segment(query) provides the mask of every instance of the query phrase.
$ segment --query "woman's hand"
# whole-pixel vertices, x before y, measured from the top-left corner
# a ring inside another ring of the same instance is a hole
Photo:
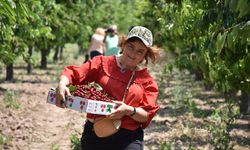
[[[143,109],[139,107],[133,107],[128,105],[123,102],[119,101],[113,101],[118,107],[114,112],[107,116],[108,118],[113,119],[120,119],[125,116],[128,116],[137,121],[143,123],[147,121],[148,119],[148,113]]]
[[[66,85],[61,84],[60,83],[56,89],[56,106],[63,108],[65,108],[65,102],[64,104],[65,100],[65,96],[69,96],[71,95],[69,89]]]
[[[130,112],[133,111],[133,107],[128,105],[123,102],[119,101],[112,101],[116,104],[117,108],[116,110],[115,108],[115,111],[109,115],[107,117],[111,119],[121,119],[123,116],[128,115],[129,115]]]

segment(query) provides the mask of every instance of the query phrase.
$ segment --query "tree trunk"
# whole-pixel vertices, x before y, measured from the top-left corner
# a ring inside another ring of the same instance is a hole
[[[205,81],[204,86],[205,90],[207,91],[211,91],[213,88],[214,87],[213,84],[206,82]]]
[[[32,65],[30,61],[31,58],[33,53],[33,48],[34,47],[30,46],[28,51],[29,57],[27,69],[27,73],[30,74],[31,74],[32,70]]]
[[[78,44],[79,48],[79,53],[78,51],[79,55],[83,55],[85,52],[85,51],[82,45],[80,44]]]
[[[47,58],[48,50],[44,48],[42,49],[41,50],[41,64],[40,68],[43,69],[47,69]]]
[[[237,97],[237,91],[233,90],[231,90],[229,91],[224,93],[224,96],[227,101],[229,100],[233,100],[236,101],[240,99]]]
[[[12,63],[6,66],[6,81],[10,81],[13,80],[14,73],[13,75],[14,71],[13,73],[13,63]]]
[[[53,61],[54,63],[58,61],[59,56],[61,47],[59,46],[57,46],[55,50],[55,55],[54,53]]]
[[[240,112],[243,114],[249,114],[250,112],[250,93],[246,92],[247,91],[242,91],[240,103]]]
[[[60,46],[59,51],[59,59],[62,60],[63,60],[63,47]]]
[[[203,78],[202,70],[198,68],[196,68],[195,72],[194,70],[195,78],[196,81],[201,81]]]

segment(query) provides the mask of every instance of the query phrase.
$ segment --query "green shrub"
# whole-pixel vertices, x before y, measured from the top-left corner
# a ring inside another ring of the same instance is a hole
[[[7,136],[0,134],[0,149],[4,148],[3,147],[3,145],[8,144],[11,140],[11,138]]]
[[[81,147],[80,142],[80,140],[76,134],[72,134],[70,137],[71,142],[71,146],[72,150],[80,150],[80,145]]]
[[[12,91],[8,90],[4,92],[4,101],[5,107],[15,109],[19,109],[20,107],[20,103],[16,100],[15,95],[16,94]]]
[[[231,141],[233,141],[231,139],[230,132],[235,121],[235,120],[239,114],[239,108],[238,108],[233,104],[229,102],[226,104],[225,105],[226,107],[214,110],[214,112],[211,117],[215,122],[215,124],[209,124],[208,127],[209,132],[210,130],[211,136],[210,143],[212,144],[215,150],[232,150],[234,145]]]
[[[60,150],[60,146],[57,144],[53,144],[51,148],[51,150]]]

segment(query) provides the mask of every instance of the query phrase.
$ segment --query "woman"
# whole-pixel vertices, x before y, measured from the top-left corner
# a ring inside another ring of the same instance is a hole
[[[88,55],[89,55],[91,59],[96,56],[101,55],[105,54],[104,53],[105,45],[103,41],[104,41],[105,35],[105,30],[102,28],[98,27],[95,31],[96,32],[92,35],[88,50]]]
[[[119,38],[117,34],[118,34],[117,31],[117,27],[116,25],[112,25],[111,27],[107,29],[105,38],[104,40],[106,48],[105,52],[105,56],[118,55],[119,55],[120,51],[119,47],[118,46],[119,42]]]
[[[120,56],[98,56],[80,66],[69,66],[65,68],[60,78],[57,90],[57,98],[56,105],[62,108],[61,101],[66,97],[63,95],[70,95],[69,90],[66,86],[69,84],[82,84],[85,82],[96,82],[111,96],[116,99],[117,109],[112,113],[105,117],[111,120],[120,120],[121,122],[120,129],[112,135],[107,137],[98,137],[93,128],[97,122],[94,121],[101,116],[87,114],[87,118],[81,140],[81,148],[85,150],[143,150],[143,129],[147,127],[156,113],[159,109],[159,106],[155,103],[158,95],[158,88],[157,84],[149,74],[146,68],[141,68],[137,66],[143,62],[148,63],[148,58],[150,58],[153,63],[158,55],[158,49],[151,48],[152,44],[152,35],[151,31],[144,27],[140,26],[135,26],[129,33],[127,38],[121,41],[121,47],[123,54]]]

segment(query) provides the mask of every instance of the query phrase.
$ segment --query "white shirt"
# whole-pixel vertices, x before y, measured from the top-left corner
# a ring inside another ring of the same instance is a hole
[[[103,54],[104,52],[104,42],[103,44],[104,37],[103,35],[95,34],[93,36],[92,34],[91,41],[91,42],[89,46],[88,53],[90,53],[92,51],[97,51]]]

